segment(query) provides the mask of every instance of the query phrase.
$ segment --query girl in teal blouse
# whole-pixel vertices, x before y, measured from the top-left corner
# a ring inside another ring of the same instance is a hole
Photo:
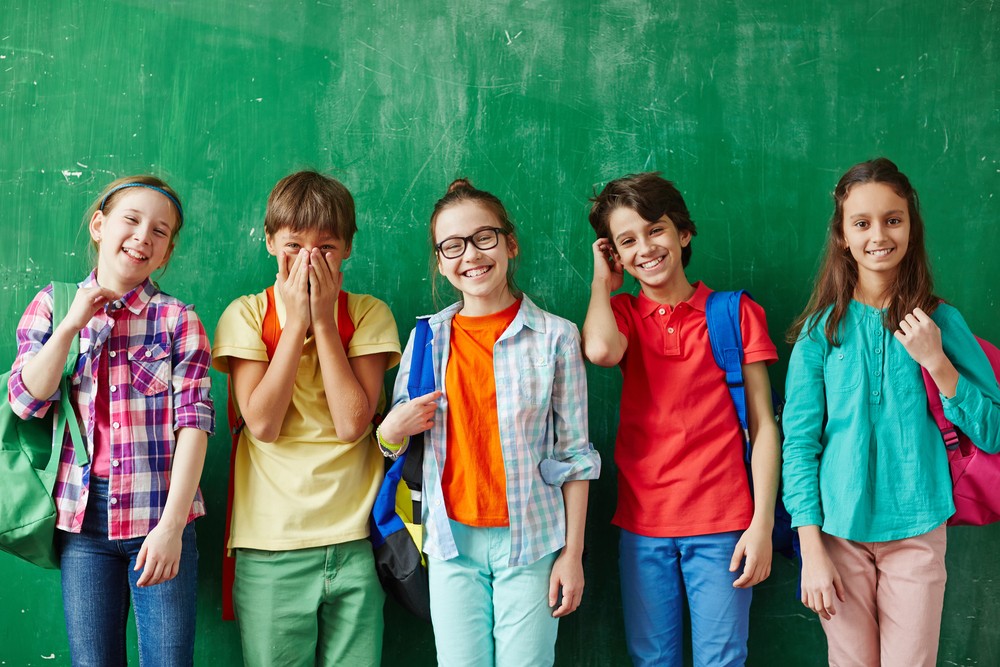
[[[853,166],[838,182],[823,264],[807,307],[791,328],[790,340],[795,341],[787,376],[783,455],[784,498],[802,542],[802,603],[820,615],[828,640],[831,665],[935,665],[945,582],[945,522],[954,511],[948,463],[941,435],[929,413],[920,367],[927,369],[941,394],[946,416],[986,452],[1000,451],[1000,390],[989,363],[959,312],[934,295],[917,195],[907,179],[890,160],[881,158]]]

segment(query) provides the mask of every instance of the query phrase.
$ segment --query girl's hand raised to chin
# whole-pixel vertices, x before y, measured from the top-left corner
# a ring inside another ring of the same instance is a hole
[[[292,256],[285,254],[280,255],[278,281],[278,288],[285,306],[287,321],[285,327],[294,322],[303,323],[307,329],[311,324],[309,281],[310,255],[306,249],[300,249],[296,255]]]
[[[333,258],[332,252],[324,254],[319,248],[314,248],[310,253],[309,294],[310,307],[315,325],[324,325],[332,328],[336,328],[336,321],[334,316],[343,280],[343,275],[341,271],[341,261]]]
[[[93,287],[85,287],[78,289],[68,312],[61,325],[71,327],[74,332],[82,330],[88,323],[98,310],[119,297],[114,291],[98,286]]]
[[[620,289],[623,283],[623,268],[614,252],[610,240],[605,238],[599,238],[592,245],[594,256],[594,274],[593,278],[595,282],[599,281],[606,284],[610,293]]]

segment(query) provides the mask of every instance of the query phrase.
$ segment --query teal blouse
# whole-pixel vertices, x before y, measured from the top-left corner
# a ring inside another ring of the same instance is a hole
[[[842,344],[836,348],[825,339],[823,328],[828,312],[819,317],[819,324],[808,334],[805,329],[793,348],[787,375],[783,454],[784,503],[792,516],[792,526],[818,525],[828,534],[856,541],[887,541],[921,535],[941,525],[954,513],[949,469],[942,437],[929,411],[920,367],[882,323],[882,311],[852,300],[843,322]],[[958,310],[942,303],[931,316],[941,330],[944,351],[961,375],[954,398],[942,400],[946,416],[986,452],[1000,452],[1000,389],[986,357]]]

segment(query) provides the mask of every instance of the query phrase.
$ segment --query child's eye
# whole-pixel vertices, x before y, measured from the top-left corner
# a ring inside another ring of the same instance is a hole
[[[161,237],[167,237],[168,235],[167,231],[161,228],[154,229],[154,233]]]
[[[291,250],[296,250],[300,247],[299,244],[292,242],[288,242],[290,243],[286,243],[286,248],[293,249]]]
[[[133,224],[138,224],[138,223],[137,219],[132,216],[127,216],[124,217],[127,221]]]
[[[902,224],[902,219],[898,218],[891,218],[886,222],[890,225],[897,225]]]
[[[622,247],[626,247],[630,245],[634,242],[632,238],[628,238],[626,239],[622,239],[617,242],[618,246]]]
[[[854,224],[854,226],[860,229],[864,229],[868,227],[868,221],[864,220],[857,220]]]
[[[460,252],[464,242],[460,239],[451,239],[444,242],[441,247],[442,252],[446,254],[451,254]]]
[[[662,232],[664,228],[661,226],[650,227],[649,234],[652,235],[656,235]]]
[[[321,247],[321,250],[325,252],[329,251],[333,251],[336,250],[336,246],[332,245],[325,245]]]

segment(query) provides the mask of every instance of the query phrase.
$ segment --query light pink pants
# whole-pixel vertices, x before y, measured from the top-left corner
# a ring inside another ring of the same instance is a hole
[[[836,602],[836,615],[828,621],[820,619],[828,640],[830,667],[933,667],[936,663],[946,577],[945,565],[946,529],[943,525],[925,534],[910,538],[884,542],[856,542],[822,534],[823,542],[843,581],[847,602]]]

